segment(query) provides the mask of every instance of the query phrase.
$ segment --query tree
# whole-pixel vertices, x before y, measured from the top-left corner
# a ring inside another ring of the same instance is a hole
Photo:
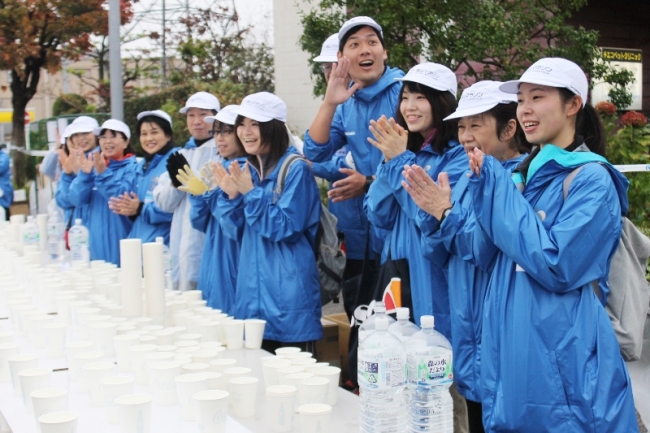
[[[240,28],[238,24],[238,16],[227,7],[221,6],[215,9],[199,9],[198,13],[180,19],[181,26],[171,32],[171,38],[174,49],[181,61],[171,75],[170,80],[173,85],[183,83],[190,79],[212,82],[227,81],[245,86],[249,92],[266,91],[273,92],[273,61],[272,48],[264,43],[254,43],[246,38],[252,29],[248,27]],[[154,39],[159,35],[153,34]]]
[[[58,116],[68,114],[76,114],[85,113],[88,103],[82,95],[72,93],[70,94],[63,94],[56,99],[53,105],[52,112],[53,116]]]
[[[0,0],[0,69],[10,70],[13,114],[12,123],[13,128],[12,144],[17,147],[24,147],[25,143],[24,129],[23,125],[25,108],[36,92],[42,68],[52,73],[61,68],[62,58],[76,59],[91,48],[90,37],[92,33],[100,33],[107,30],[107,12],[103,7],[104,0]],[[23,170],[16,169],[14,175],[16,184],[20,186],[24,184],[25,174]],[[14,158],[15,165],[20,167],[24,157],[22,153],[17,153]]]
[[[600,62],[597,45],[598,33],[566,24],[568,18],[586,4],[587,0],[411,0],[321,0],[312,12],[303,15],[304,34],[301,39],[302,48],[313,55],[317,55],[324,40],[337,31],[345,20],[356,15],[372,16],[382,26],[390,64],[407,70],[419,62],[422,57],[448,66],[457,73],[465,75],[470,81],[486,79],[508,80],[516,78],[532,63],[543,56],[558,56],[573,60],[594,78],[608,77],[620,92],[630,81],[630,77],[610,73],[610,68]],[[315,66],[313,72],[317,77],[316,95],[323,94],[325,86]]]

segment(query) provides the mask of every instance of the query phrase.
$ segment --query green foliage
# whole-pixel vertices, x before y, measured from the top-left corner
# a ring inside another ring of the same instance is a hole
[[[211,83],[206,82],[190,81],[185,84],[169,87],[157,93],[150,95],[127,100],[124,104],[124,118],[132,133],[132,144],[139,154],[142,154],[141,147],[138,139],[137,122],[137,114],[143,111],[161,109],[166,112],[172,117],[174,138],[174,142],[181,147],[190,137],[187,127],[185,115],[179,113],[185,102],[192,94],[201,91],[209,92],[218,98],[222,107],[231,104],[239,104],[247,92],[247,85],[237,84],[224,80]]]
[[[302,49],[314,56],[318,55],[323,41],[331,34],[337,32],[343,22],[350,17],[361,15],[371,16],[383,27],[385,44],[390,65],[406,70],[419,63],[422,57],[448,66],[458,73],[477,80],[489,79],[504,80],[516,78],[533,62],[544,56],[559,56],[575,61],[589,74],[593,72],[600,55],[597,46],[598,32],[565,24],[568,18],[586,4],[587,0],[386,0],[314,0],[317,4],[313,11],[303,14],[304,33],[300,40]],[[322,75],[315,67],[312,72],[317,81],[314,91],[316,95],[323,95],[325,87]],[[608,75],[608,65],[601,65],[598,75],[620,80],[620,76]]]
[[[84,97],[78,94],[63,94],[55,100],[52,110],[53,116],[56,117],[68,114],[77,114],[87,112],[86,108],[88,103]]]
[[[628,107],[632,102],[632,95],[629,89],[629,85],[635,81],[634,74],[627,69],[617,68],[599,58],[594,63],[591,75],[592,80],[601,80],[612,85],[612,87],[608,93],[609,100],[617,107]]]
[[[642,126],[625,125],[617,115],[607,115],[600,113],[608,136],[608,145],[607,158],[613,164],[650,164],[650,126],[646,124]],[[628,217],[638,226],[650,229],[650,175],[646,172],[639,172],[635,173],[624,173],[630,182],[628,193],[629,207]]]

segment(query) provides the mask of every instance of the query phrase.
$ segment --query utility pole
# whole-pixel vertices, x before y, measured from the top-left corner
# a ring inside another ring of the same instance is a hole
[[[167,84],[167,80],[166,49],[166,7],[165,0],[162,0],[162,57],[161,61],[162,77],[162,88],[165,88]]]
[[[109,0],[109,53],[110,69],[109,73],[110,83],[111,107],[111,115],[113,119],[123,120],[123,84],[122,75],[121,52],[120,30],[121,16],[120,0]]]

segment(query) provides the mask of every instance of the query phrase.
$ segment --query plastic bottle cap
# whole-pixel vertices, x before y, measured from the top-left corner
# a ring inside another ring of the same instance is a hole
[[[81,225],[82,221],[80,218],[76,218],[78,219],[75,219],[75,225]]]
[[[409,308],[406,307],[402,307],[397,309],[397,318],[398,320],[402,319],[403,320],[408,320],[410,316],[410,312]]]
[[[433,328],[434,326],[434,316],[428,315],[423,315],[425,316],[421,316],[420,322],[422,327]]]
[[[377,317],[375,323],[375,328],[377,331],[382,330],[387,330],[388,328],[388,321],[387,317]]]

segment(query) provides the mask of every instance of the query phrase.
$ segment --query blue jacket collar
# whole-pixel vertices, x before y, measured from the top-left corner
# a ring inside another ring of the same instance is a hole
[[[382,76],[378,81],[367,87],[359,89],[354,93],[353,97],[364,102],[369,102],[371,101],[383,93],[388,87],[395,85],[401,85],[401,82],[396,80],[396,78],[400,78],[404,76],[404,72],[396,68],[392,68],[387,66]]]

